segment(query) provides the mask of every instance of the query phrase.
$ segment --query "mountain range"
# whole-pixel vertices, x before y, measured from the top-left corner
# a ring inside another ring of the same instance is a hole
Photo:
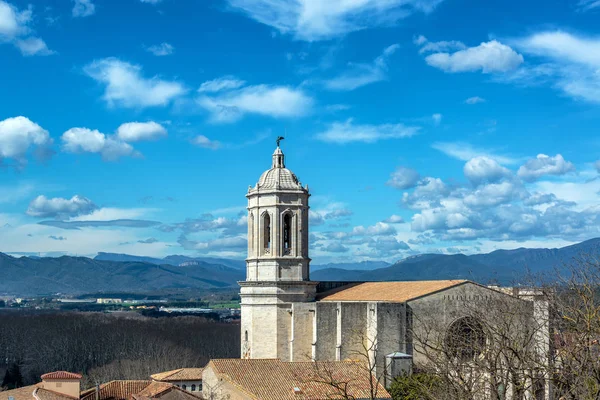
[[[245,262],[241,260],[207,257],[193,257],[174,255],[163,258],[157,258],[111,253],[100,253],[94,258],[65,256],[59,257],[14,257],[0,252],[0,294],[25,296],[61,293],[67,295],[108,292],[150,293],[159,291],[198,290],[225,288],[235,288],[238,281],[245,279]],[[464,255],[426,254],[408,257],[393,264],[381,261],[367,261],[352,263],[335,263],[311,266],[311,281],[378,281],[403,280],[468,279],[483,283],[494,283],[509,285],[519,281],[528,273],[537,274],[548,274],[556,269],[561,269],[581,256],[590,255],[598,257],[600,253],[600,237],[566,247],[554,249],[531,249],[499,250],[485,254]]]

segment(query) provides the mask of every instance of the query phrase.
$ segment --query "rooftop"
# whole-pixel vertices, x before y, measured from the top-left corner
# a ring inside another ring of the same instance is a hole
[[[152,381],[146,380],[115,380],[100,385],[99,390],[99,400],[128,400],[131,395],[139,393],[152,383]],[[81,393],[81,400],[95,400],[96,398],[95,388],[91,388]]]
[[[0,391],[0,400],[8,400],[9,397],[12,397],[16,400],[33,400],[33,392],[39,387],[39,383],[35,385],[25,386],[20,388],[4,391]]]
[[[278,400],[321,399],[340,398],[340,392],[331,385],[321,382],[332,377],[334,381],[347,383],[347,394],[352,398],[370,398],[370,388],[369,375],[360,363],[348,361],[330,362],[283,362],[278,359],[218,359],[211,360],[207,368],[213,367],[216,373],[233,384],[253,398],[264,400]],[[389,394],[381,384],[377,383],[377,398],[390,398]]]
[[[39,383],[34,385],[26,386],[19,388],[0,392],[0,400],[8,400],[11,396],[15,400],[35,400],[33,399],[42,400],[76,400],[75,398],[68,395],[45,389],[41,387],[42,383]]]
[[[392,303],[396,302],[400,303],[416,299],[452,287],[468,282],[467,280],[442,280],[438,281],[409,281],[387,282],[371,282],[359,283],[335,289],[321,294],[319,301],[344,302],[358,302],[362,301],[367,302],[388,302]]]
[[[176,370],[168,371],[151,375],[151,379],[158,381],[170,382],[181,381],[197,381],[202,379],[203,368],[181,368]]]
[[[78,380],[82,379],[82,375],[81,374],[64,371],[54,371],[56,372],[52,372],[41,375],[41,379],[44,380],[56,380],[71,379]]]

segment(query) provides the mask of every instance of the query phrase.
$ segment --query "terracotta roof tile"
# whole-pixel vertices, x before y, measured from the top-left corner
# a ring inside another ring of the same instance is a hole
[[[159,396],[163,393],[171,390],[177,386],[172,385],[174,384],[163,382],[152,382],[142,390],[135,394],[140,396],[153,398]]]
[[[152,383],[152,381],[144,380],[116,380],[100,385],[99,391],[99,400],[127,400],[131,395],[139,393]],[[96,400],[96,392],[94,388],[92,388],[82,392],[81,400]]]
[[[153,397],[146,395],[142,393],[132,395],[132,400],[148,400],[152,399],[171,400],[197,400],[203,398],[200,392],[194,394],[180,388],[176,386],[172,385],[170,390],[164,391],[158,394]]]
[[[176,370],[168,371],[151,375],[151,378],[157,381],[171,382],[178,381],[191,381],[202,380],[202,376],[203,368],[181,368]]]
[[[333,301],[331,302],[354,301],[389,302],[405,302],[455,286],[462,284],[469,281],[463,280],[442,280],[438,281],[409,281],[387,282],[367,282],[323,293],[320,297],[319,301]]]
[[[78,398],[46,389],[40,387],[34,391],[34,398],[37,400],[77,400]]]
[[[218,359],[210,361],[209,366],[214,367],[215,372],[232,383],[253,398],[263,400],[311,400],[341,398],[341,394],[331,385],[321,382],[325,376],[332,376],[335,382],[348,382],[348,395],[354,398],[370,398],[370,388],[369,375],[360,363],[347,361],[335,362],[283,362],[277,359]],[[375,382],[378,389],[377,398],[390,398],[389,394],[382,385]]]
[[[4,391],[0,391],[0,400],[8,400],[8,397],[12,397],[16,400],[33,400],[33,392],[38,388],[40,384],[25,386],[20,388],[9,390]]]
[[[73,379],[82,379],[82,375],[81,374],[73,373],[65,371],[54,371],[56,372],[52,372],[41,375],[41,379],[44,380],[52,380]]]

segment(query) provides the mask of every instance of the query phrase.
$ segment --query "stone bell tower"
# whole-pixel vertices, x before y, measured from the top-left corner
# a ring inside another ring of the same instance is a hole
[[[241,358],[278,358],[289,361],[293,339],[292,330],[292,309],[294,303],[312,302],[315,298],[316,282],[310,282],[309,277],[308,237],[309,195],[308,186],[303,187],[294,173],[285,167],[285,159],[278,140],[277,147],[272,156],[272,167],[263,173],[255,187],[250,187],[246,196],[248,200],[248,252],[246,281],[240,282],[241,290]]]

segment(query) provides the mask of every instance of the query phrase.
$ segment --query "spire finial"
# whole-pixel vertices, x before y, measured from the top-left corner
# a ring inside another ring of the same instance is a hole
[[[280,143],[282,139],[283,140],[286,139],[282,136],[278,136],[276,140],[277,146],[278,147],[280,147]]]

